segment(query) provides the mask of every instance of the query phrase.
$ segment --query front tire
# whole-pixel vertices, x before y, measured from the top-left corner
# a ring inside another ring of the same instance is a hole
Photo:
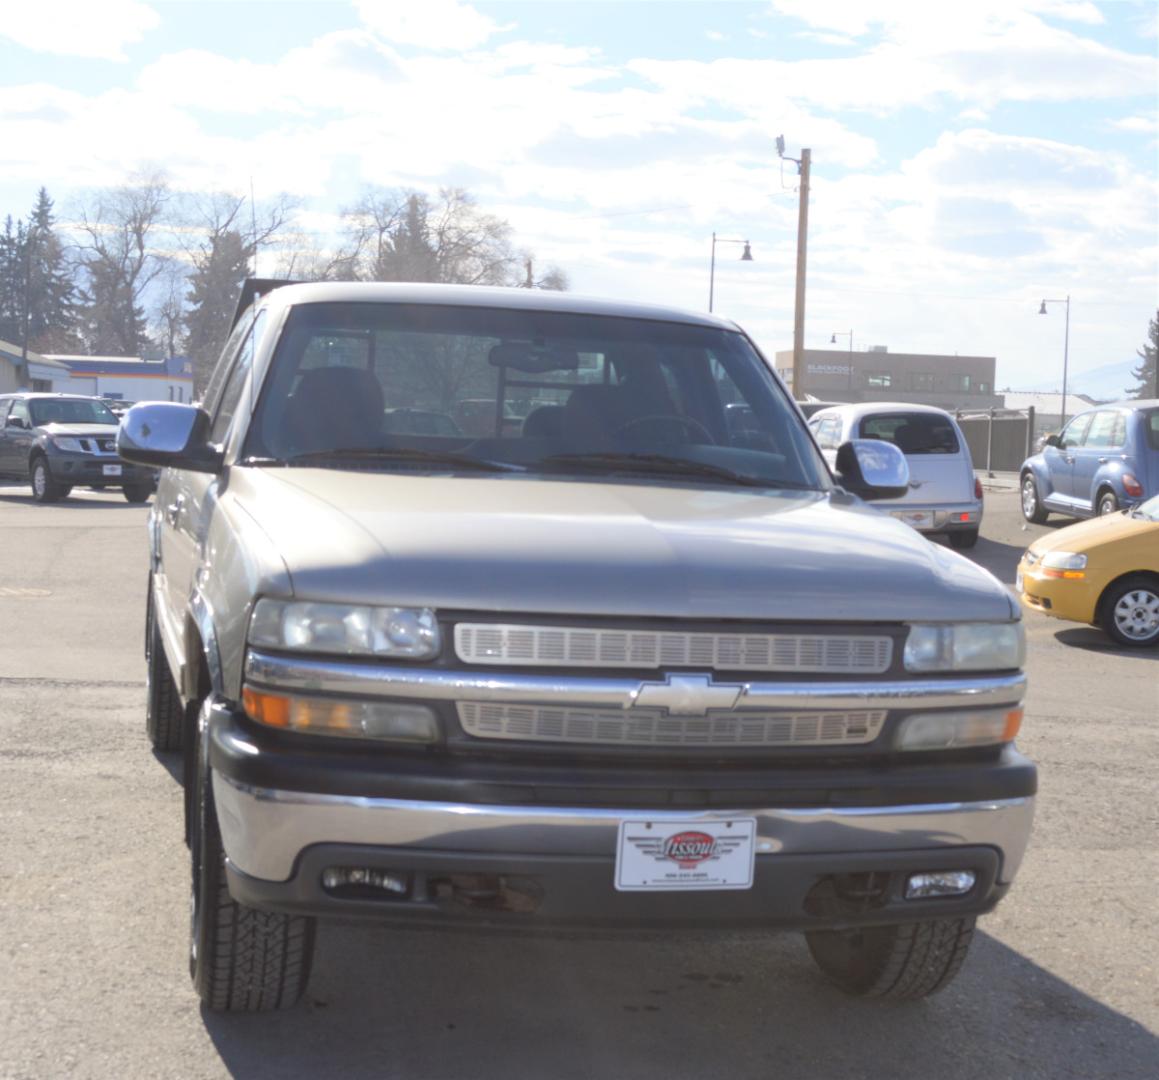
[[[941,990],[956,976],[964,961],[972,939],[975,922],[973,917],[922,920],[894,926],[870,927],[847,931],[816,931],[805,933],[809,950],[822,971],[845,992],[858,996],[898,999],[914,999],[929,996]]]
[[[31,461],[29,477],[33,500],[38,503],[43,504],[55,502],[66,495],[69,489],[57,483],[53,478],[47,460],[42,456],[38,456]]]
[[[971,529],[947,533],[950,546],[956,550],[967,550],[975,547],[979,537],[979,529]]]
[[[309,980],[316,919],[255,910],[235,902],[228,892],[223,846],[214,808],[208,763],[200,753],[197,781],[197,810],[191,848],[192,876],[191,923],[189,969],[194,985],[205,1007],[216,1012],[259,1012],[287,1008],[298,1002]]]
[[[1025,520],[1033,524],[1043,524],[1047,519],[1048,513],[1042,505],[1036,482],[1033,474],[1028,472],[1022,476],[1020,499],[1022,513]]]
[[[153,606],[151,578],[150,593],[147,599],[146,625],[146,732],[152,746],[159,752],[181,751],[183,745],[185,712],[165,654]]]
[[[1101,624],[1106,633],[1119,644],[1134,647],[1145,647],[1159,644],[1159,579],[1139,575],[1127,578],[1111,587],[1103,599]]]
[[[152,493],[152,489],[151,485],[135,485],[123,487],[123,493],[124,497],[130,504],[142,504],[146,502]]]

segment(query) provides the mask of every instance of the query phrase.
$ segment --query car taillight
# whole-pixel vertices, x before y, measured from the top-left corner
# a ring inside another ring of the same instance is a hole
[[[1144,494],[1142,486],[1136,478],[1130,473],[1123,473],[1123,485],[1126,492],[1129,496],[1136,497],[1140,497]]]
[[[983,497],[983,489],[979,478],[975,477],[974,486],[974,494],[975,498],[981,500]]]

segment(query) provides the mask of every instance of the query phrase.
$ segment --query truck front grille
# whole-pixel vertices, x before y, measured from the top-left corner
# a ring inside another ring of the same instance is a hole
[[[460,623],[454,628],[455,650],[460,661],[476,665],[586,668],[652,668],[695,667],[700,669],[837,674],[882,674],[890,668],[893,642],[887,635],[855,635],[682,632],[480,623]]]
[[[766,747],[860,745],[873,741],[881,731],[887,715],[885,710],[796,713],[726,713],[703,716],[672,716],[658,710],[604,711],[576,708],[459,702],[456,707],[462,729],[472,738],[615,746],[671,746]]]

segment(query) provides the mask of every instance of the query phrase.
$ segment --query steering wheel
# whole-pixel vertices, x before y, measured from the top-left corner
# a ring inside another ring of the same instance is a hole
[[[703,437],[703,441],[716,446],[716,441],[710,432],[701,422],[690,417],[673,414],[651,414],[629,420],[614,430],[613,435],[625,434],[634,428],[649,424],[679,425],[684,431],[694,433]]]

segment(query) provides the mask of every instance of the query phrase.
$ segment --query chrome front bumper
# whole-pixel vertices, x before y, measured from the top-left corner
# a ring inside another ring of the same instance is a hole
[[[239,784],[215,771],[213,777],[214,799],[227,857],[235,869],[253,878],[278,882],[290,879],[300,852],[315,844],[371,845],[426,851],[522,856],[614,857],[620,822],[627,819],[682,823],[744,817],[756,818],[757,860],[793,855],[913,851],[918,848],[942,851],[958,846],[986,846],[1002,853],[998,881],[1008,885],[1016,875],[1029,839],[1034,810],[1034,797],[988,801],[878,807],[764,808],[736,810],[688,811],[477,805],[269,790]]]

